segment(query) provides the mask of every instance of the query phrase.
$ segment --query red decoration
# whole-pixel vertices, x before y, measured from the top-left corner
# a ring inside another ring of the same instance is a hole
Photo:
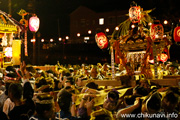
[[[40,21],[38,17],[36,16],[34,16],[30,18],[29,21],[29,28],[31,32],[37,32],[39,28]]]
[[[162,39],[164,34],[164,32],[163,25],[159,23],[160,24],[152,24],[151,28],[150,29],[150,35],[152,40],[158,39]]]
[[[174,30],[174,35],[173,33],[174,39],[175,42],[180,42],[180,26],[176,27]]]
[[[132,22],[132,23],[136,23],[140,22],[141,18],[141,13],[140,6],[134,6],[130,8],[129,11],[129,17]]]
[[[168,55],[167,55],[164,53],[163,53],[159,56],[158,56],[160,61],[165,62],[168,60]]]
[[[26,19],[22,19],[21,18],[20,23],[26,27],[28,27],[28,21]]]
[[[95,36],[95,39],[97,44],[100,49],[104,49],[108,47],[108,40],[106,36],[103,32],[99,32],[101,33],[97,33]]]

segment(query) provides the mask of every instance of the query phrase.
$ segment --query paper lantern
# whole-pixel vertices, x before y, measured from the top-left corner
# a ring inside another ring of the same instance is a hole
[[[13,40],[12,43],[12,59],[13,65],[20,65],[21,61],[21,40]]]
[[[168,56],[164,53],[163,53],[159,56],[158,56],[160,61],[165,62],[168,60]]]
[[[6,57],[11,58],[12,56],[12,47],[6,47],[4,51]]]
[[[37,32],[39,28],[40,21],[38,17],[34,16],[30,18],[29,21],[29,28],[31,32]]]
[[[164,32],[163,25],[159,23],[157,24],[152,24],[150,30],[150,35],[152,40],[158,39],[162,39],[164,34]]]
[[[180,26],[179,26],[175,28],[174,31],[173,35],[175,43],[176,42],[180,42]]]
[[[141,11],[139,6],[132,6],[129,10],[129,17],[132,22],[132,23],[136,23],[140,22],[141,18]]]
[[[100,49],[104,49],[108,47],[108,40],[106,36],[103,32],[99,32],[101,33],[97,33],[95,36],[95,39],[97,44]]]

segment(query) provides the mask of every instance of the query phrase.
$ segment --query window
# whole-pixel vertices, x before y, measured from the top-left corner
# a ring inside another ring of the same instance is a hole
[[[99,18],[99,25],[104,25],[104,18]]]

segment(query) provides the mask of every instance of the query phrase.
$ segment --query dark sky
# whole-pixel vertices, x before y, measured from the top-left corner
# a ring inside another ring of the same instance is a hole
[[[60,36],[64,36],[69,35],[69,14],[81,5],[86,6],[93,10],[97,12],[109,11],[117,9],[118,10],[127,10],[127,14],[130,4],[133,0],[82,0],[35,0],[34,4],[35,11],[37,15],[40,19],[40,27],[39,32],[41,33],[41,37],[49,39],[50,38],[57,38],[58,36],[58,22],[59,20]],[[159,19],[171,19],[172,22],[177,22],[177,18],[180,18],[180,10],[179,8],[180,0],[135,0],[135,2],[146,10],[148,9],[157,8],[150,14],[153,16],[158,18]],[[21,8],[26,10],[27,11],[31,11],[28,7],[29,2],[33,0],[12,0],[12,13],[13,17],[17,20],[20,20],[20,17],[17,13]],[[8,0],[0,0],[0,9],[6,12],[8,12]]]

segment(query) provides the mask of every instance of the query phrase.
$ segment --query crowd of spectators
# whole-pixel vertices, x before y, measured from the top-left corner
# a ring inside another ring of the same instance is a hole
[[[119,76],[122,83],[126,83],[121,86],[112,87],[108,88],[97,84],[93,81],[100,80],[111,80],[111,66],[106,63],[102,65],[99,63],[96,65],[88,65],[84,64],[80,65],[69,65],[65,66],[57,64],[55,71],[51,70],[44,70],[27,65],[23,62],[20,66],[8,66],[5,70],[1,70],[0,77],[0,120],[108,120],[125,119],[129,120],[138,119],[147,120],[156,119],[171,120],[180,119],[180,90],[178,87],[170,86],[162,86],[150,83],[146,78],[140,78],[137,80],[132,76],[127,76],[125,70],[120,66],[116,66],[115,70],[118,78]],[[95,105],[95,100],[97,96],[101,96],[102,92],[107,93],[105,98],[101,105]],[[79,104],[76,103],[77,96],[81,96],[81,100]],[[118,92],[119,89],[125,89],[124,94]]]

